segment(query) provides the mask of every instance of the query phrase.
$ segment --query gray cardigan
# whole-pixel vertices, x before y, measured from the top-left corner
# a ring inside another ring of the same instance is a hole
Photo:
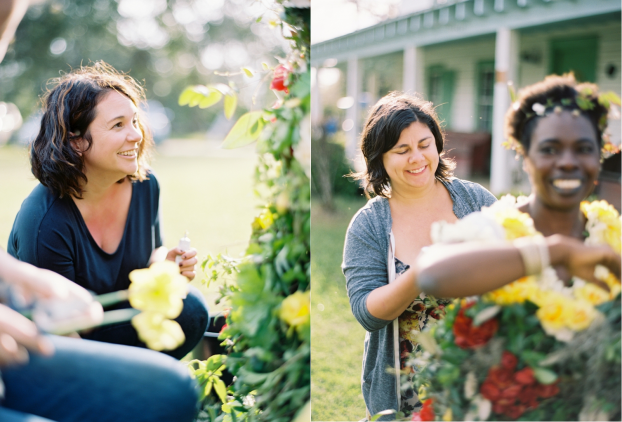
[[[389,204],[386,198],[377,196],[369,201],[352,219],[347,231],[345,243],[342,270],[346,278],[347,290],[353,314],[362,326],[367,330],[364,347],[362,379],[362,390],[367,409],[371,415],[387,409],[398,410],[397,383],[395,375],[390,372],[395,367],[394,360],[395,345],[394,331],[390,326],[391,321],[379,319],[370,314],[366,305],[368,295],[374,290],[388,284],[388,259],[392,221]],[[453,212],[459,219],[495,202],[496,198],[482,186],[472,182],[452,178],[449,183],[443,182],[449,193],[453,202]],[[394,420],[389,414],[378,420]]]

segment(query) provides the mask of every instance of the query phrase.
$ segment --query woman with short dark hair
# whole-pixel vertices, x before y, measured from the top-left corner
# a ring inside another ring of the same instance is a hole
[[[445,303],[419,294],[412,282],[416,259],[421,249],[431,244],[430,229],[433,222],[442,220],[453,222],[496,201],[495,197],[480,185],[452,177],[453,163],[444,156],[444,137],[433,104],[416,97],[395,93],[383,97],[372,109],[365,124],[361,139],[361,146],[367,170],[355,176],[364,181],[366,191],[376,195],[353,217],[347,232],[344,250],[343,271],[346,278],[349,298],[354,315],[367,331],[363,364],[362,385],[363,394],[369,416],[387,409],[399,410],[406,416],[417,410],[420,404],[413,388],[400,388],[400,377],[395,376],[396,369],[411,371],[406,361],[419,347],[412,333],[425,327],[430,318],[437,319],[442,315]]]
[[[33,175],[41,182],[23,203],[10,235],[8,252],[18,259],[56,272],[98,294],[128,289],[130,271],[148,266],[156,249],[162,248],[159,220],[159,184],[147,165],[153,142],[142,120],[139,106],[144,100],[143,90],[135,80],[99,61],[93,66],[80,68],[53,80],[53,86],[43,99],[43,114],[39,134],[32,144],[30,157]],[[191,287],[181,314],[177,319],[186,335],[185,343],[168,354],[180,358],[189,353],[202,337],[208,324],[209,315],[204,299],[198,290]],[[82,336],[90,339],[136,346],[144,346],[129,322],[95,330]],[[196,250],[182,251],[176,248],[158,253],[173,261],[181,254],[180,273],[192,280],[195,276]]]

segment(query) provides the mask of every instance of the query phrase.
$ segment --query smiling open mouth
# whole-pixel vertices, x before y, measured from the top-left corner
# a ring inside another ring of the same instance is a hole
[[[427,166],[425,166],[415,170],[407,170],[408,173],[413,174],[418,174],[424,171]]]
[[[117,155],[123,156],[126,157],[136,157],[137,155],[137,150],[135,149],[133,150],[125,151],[117,153]]]
[[[553,186],[559,189],[566,190],[572,190],[576,189],[580,187],[582,183],[581,180],[577,179],[557,179],[552,182]]]

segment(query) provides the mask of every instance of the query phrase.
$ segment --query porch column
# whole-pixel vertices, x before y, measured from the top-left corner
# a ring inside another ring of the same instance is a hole
[[[346,131],[346,145],[345,150],[347,159],[354,160],[359,153],[358,148],[358,136],[360,131],[359,124],[359,101],[360,79],[359,62],[357,56],[351,56],[348,60],[347,74],[346,93],[347,96],[353,99],[353,103],[352,107],[348,108],[346,114],[346,123],[352,122],[348,125],[350,129]]]
[[[516,89],[516,81],[519,49],[518,44],[518,32],[507,28],[499,28],[496,33],[495,52],[495,80],[493,106],[493,119],[492,138],[491,171],[490,189],[494,195],[510,191],[512,187],[512,171],[517,165],[514,156],[514,151],[506,150],[502,144],[505,140],[503,135],[504,117],[510,105],[511,101],[507,83],[512,80]]]
[[[408,46],[404,49],[403,70],[403,91],[406,93],[423,93],[423,53],[422,49],[414,45]]]

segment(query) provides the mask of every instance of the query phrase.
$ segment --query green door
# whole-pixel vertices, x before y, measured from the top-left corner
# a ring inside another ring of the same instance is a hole
[[[571,39],[559,39],[551,41],[550,73],[561,75],[561,74],[573,71],[577,80],[584,82],[596,82],[596,70],[598,43],[598,38],[595,36],[584,37]]]
[[[428,100],[432,102],[436,108],[438,114],[442,124],[446,128],[451,128],[451,108],[453,100],[454,83],[455,77],[455,72],[439,65],[428,67]]]

